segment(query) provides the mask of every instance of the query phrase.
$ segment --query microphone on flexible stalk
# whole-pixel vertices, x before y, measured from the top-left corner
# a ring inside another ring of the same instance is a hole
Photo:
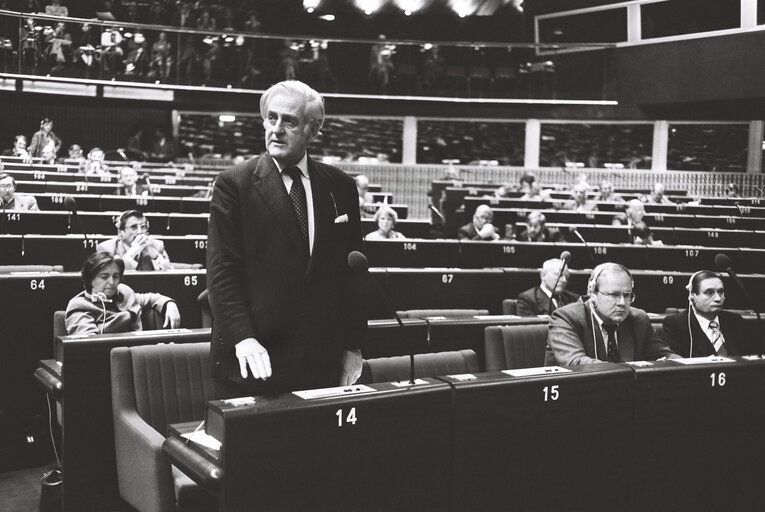
[[[368,260],[364,254],[358,251],[351,251],[348,255],[348,264],[352,274],[362,278],[367,284],[372,283],[372,286],[377,290],[385,305],[386,310],[391,313],[401,329],[405,328],[404,324],[395,309],[391,307],[384,292],[376,281],[372,279],[368,272],[369,266]],[[415,385],[414,350],[410,351],[410,380],[409,384]]]
[[[557,286],[561,277],[564,272],[571,257],[571,253],[568,251],[563,251],[560,256],[560,259],[562,264],[559,271],[554,285],[551,291],[548,306],[548,315],[552,314],[553,308],[553,298],[557,289]]]
[[[86,244],[86,247],[90,247],[90,242],[88,237],[87,230],[82,228],[82,224],[78,215],[78,210],[76,201],[71,195],[66,195],[63,202],[64,206],[69,210],[68,232],[72,232],[72,227],[74,226],[76,231],[81,232],[84,236]]]
[[[586,249],[593,268],[597,265],[595,261],[594,255],[590,247],[584,237],[580,233],[577,228],[578,227],[574,227],[569,230],[569,232],[575,235],[584,245]]]
[[[733,268],[730,258],[725,253],[718,253],[715,257],[715,264],[718,269],[726,272],[734,281],[743,293],[749,306],[756,314],[759,331],[762,332],[762,322],[760,313],[753,299]],[[762,358],[763,354],[762,343],[759,343],[759,357]]]

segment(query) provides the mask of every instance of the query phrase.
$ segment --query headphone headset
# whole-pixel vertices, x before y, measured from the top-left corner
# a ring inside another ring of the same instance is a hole
[[[686,288],[688,292],[688,304],[689,304],[687,321],[689,333],[689,357],[693,357],[693,332],[691,328],[691,314],[695,314],[695,308],[693,302],[692,303],[693,286],[692,284],[694,279],[699,273],[704,272],[704,270],[700,270],[693,273],[690,277]]]
[[[102,292],[98,292],[94,294],[90,294],[86,291],[85,294],[86,298],[90,299],[94,304],[100,301],[103,309],[102,319],[101,334],[103,334],[105,329],[106,313],[106,303],[111,303],[114,301],[106,297],[106,295]]]
[[[587,285],[587,295],[589,295],[594,304],[597,305],[595,298],[595,294],[597,290],[597,281],[602,274],[607,270],[615,268],[625,273],[629,278],[633,287],[634,287],[634,280],[630,271],[624,266],[620,264],[612,262],[606,262],[596,266],[593,270]]]

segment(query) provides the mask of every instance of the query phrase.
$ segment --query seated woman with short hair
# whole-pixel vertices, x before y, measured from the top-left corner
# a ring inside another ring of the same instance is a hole
[[[395,210],[387,206],[383,205],[376,212],[373,219],[378,225],[378,230],[371,232],[365,236],[365,240],[401,239],[406,238],[402,233],[398,232],[393,229],[398,220],[398,216]]]
[[[136,293],[130,287],[121,283],[125,268],[124,261],[106,252],[97,252],[92,254],[85,260],[81,272],[85,290],[74,297],[69,301],[66,311],[65,319],[67,334],[95,334],[129,332],[143,329],[141,315],[145,310],[153,309],[164,316],[164,327],[175,328],[180,325],[180,314],[176,304],[171,298],[157,293]]]

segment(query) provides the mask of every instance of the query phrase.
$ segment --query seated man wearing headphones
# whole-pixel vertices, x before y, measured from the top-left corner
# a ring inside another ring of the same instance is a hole
[[[731,356],[753,354],[757,349],[742,317],[735,313],[724,311],[725,291],[723,282],[719,275],[707,270],[701,270],[692,275],[687,286],[688,292],[689,308],[677,314],[667,316],[663,322],[663,336],[673,351],[685,357],[703,357],[712,355]]]
[[[643,310],[630,307],[635,298],[633,288],[634,282],[628,269],[618,263],[606,262],[595,267],[588,283],[588,298],[556,309],[551,316],[545,365],[571,365],[597,363],[603,361],[620,362],[678,357],[656,333],[647,315]]]
[[[96,252],[107,252],[112,255],[121,257],[124,261],[126,270],[165,270],[173,268],[168,255],[165,250],[163,242],[154,238],[149,235],[149,222],[139,210],[128,210],[121,215],[117,223],[118,236],[97,244]]]

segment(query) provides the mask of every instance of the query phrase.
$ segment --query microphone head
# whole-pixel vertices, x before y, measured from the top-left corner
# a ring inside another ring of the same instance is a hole
[[[566,250],[561,253],[560,258],[562,261],[569,262],[571,257],[571,253],[570,252]]]
[[[77,206],[76,201],[72,196],[68,195],[64,197],[63,203],[67,209],[74,213],[78,212],[77,211]]]
[[[369,267],[369,263],[367,257],[362,253],[358,251],[351,251],[348,255],[348,264],[351,270],[356,273],[362,273],[367,271]]]
[[[144,173],[142,176],[143,181],[147,183],[151,182],[150,181],[150,177],[149,173]]]
[[[727,271],[727,269],[731,268],[731,260],[727,255],[722,253],[718,253],[715,257],[715,264],[718,269]]]

